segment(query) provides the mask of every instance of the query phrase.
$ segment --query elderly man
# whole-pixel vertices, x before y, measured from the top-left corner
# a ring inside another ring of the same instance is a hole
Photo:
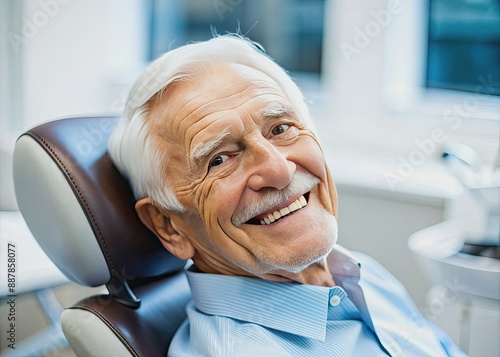
[[[113,133],[109,145],[111,157],[123,174],[129,178],[137,199],[136,210],[143,223],[158,236],[166,249],[176,256],[194,263],[186,270],[194,300],[187,307],[187,319],[175,336],[169,351],[170,356],[456,356],[464,355],[445,335],[422,318],[400,283],[381,266],[368,257],[360,254],[354,255],[337,245],[337,200],[335,187],[310,121],[308,110],[300,90],[281,68],[264,54],[259,46],[241,37],[228,35],[218,37],[206,42],[190,44],[169,52],[152,63],[132,88],[126,105],[125,118]]]

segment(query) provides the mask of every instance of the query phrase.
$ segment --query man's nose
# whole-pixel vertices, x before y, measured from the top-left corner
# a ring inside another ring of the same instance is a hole
[[[252,146],[252,159],[251,176],[249,177],[248,184],[252,190],[257,191],[266,187],[278,189],[282,189],[289,185],[296,170],[296,164],[288,160],[286,153],[281,151],[271,143],[265,139],[254,143]]]

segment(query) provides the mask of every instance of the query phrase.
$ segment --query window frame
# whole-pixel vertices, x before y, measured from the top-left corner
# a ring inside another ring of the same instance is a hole
[[[452,108],[456,108],[463,113],[462,117],[467,120],[487,120],[500,121],[500,97],[486,94],[445,89],[432,88],[426,87],[427,55],[427,48],[429,21],[429,5],[428,1],[405,2],[406,7],[411,7],[393,19],[393,23],[387,28],[386,37],[384,80],[384,89],[383,96],[385,104],[390,111],[405,113],[418,113],[424,115],[445,115]],[[421,33],[414,29],[422,29]],[[477,85],[485,85],[479,81]]]

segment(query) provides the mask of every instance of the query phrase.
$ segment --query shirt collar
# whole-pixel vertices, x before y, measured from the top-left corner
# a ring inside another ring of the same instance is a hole
[[[269,328],[324,341],[325,337],[329,303],[330,288],[296,283],[274,282],[256,278],[200,273],[188,268],[187,274],[196,308],[202,312],[210,315],[225,316],[230,318],[253,323]],[[330,266],[336,282],[339,286],[346,273],[345,267],[349,266],[348,275],[356,273],[357,263],[348,251],[336,245],[328,260],[335,263]],[[359,268],[357,274],[359,278]]]
[[[329,268],[331,272],[336,284],[340,285],[347,280],[351,283],[357,283],[360,278],[360,273],[361,263],[357,261],[354,257],[351,252],[339,245],[335,245],[327,259]]]

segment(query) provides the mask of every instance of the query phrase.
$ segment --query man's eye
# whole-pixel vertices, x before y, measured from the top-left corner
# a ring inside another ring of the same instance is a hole
[[[278,125],[272,129],[272,134],[274,135],[278,135],[286,131],[290,126],[286,124],[281,124],[279,125]]]
[[[228,155],[216,155],[211,161],[209,165],[209,167],[212,167],[220,165],[226,161],[229,157]]]

